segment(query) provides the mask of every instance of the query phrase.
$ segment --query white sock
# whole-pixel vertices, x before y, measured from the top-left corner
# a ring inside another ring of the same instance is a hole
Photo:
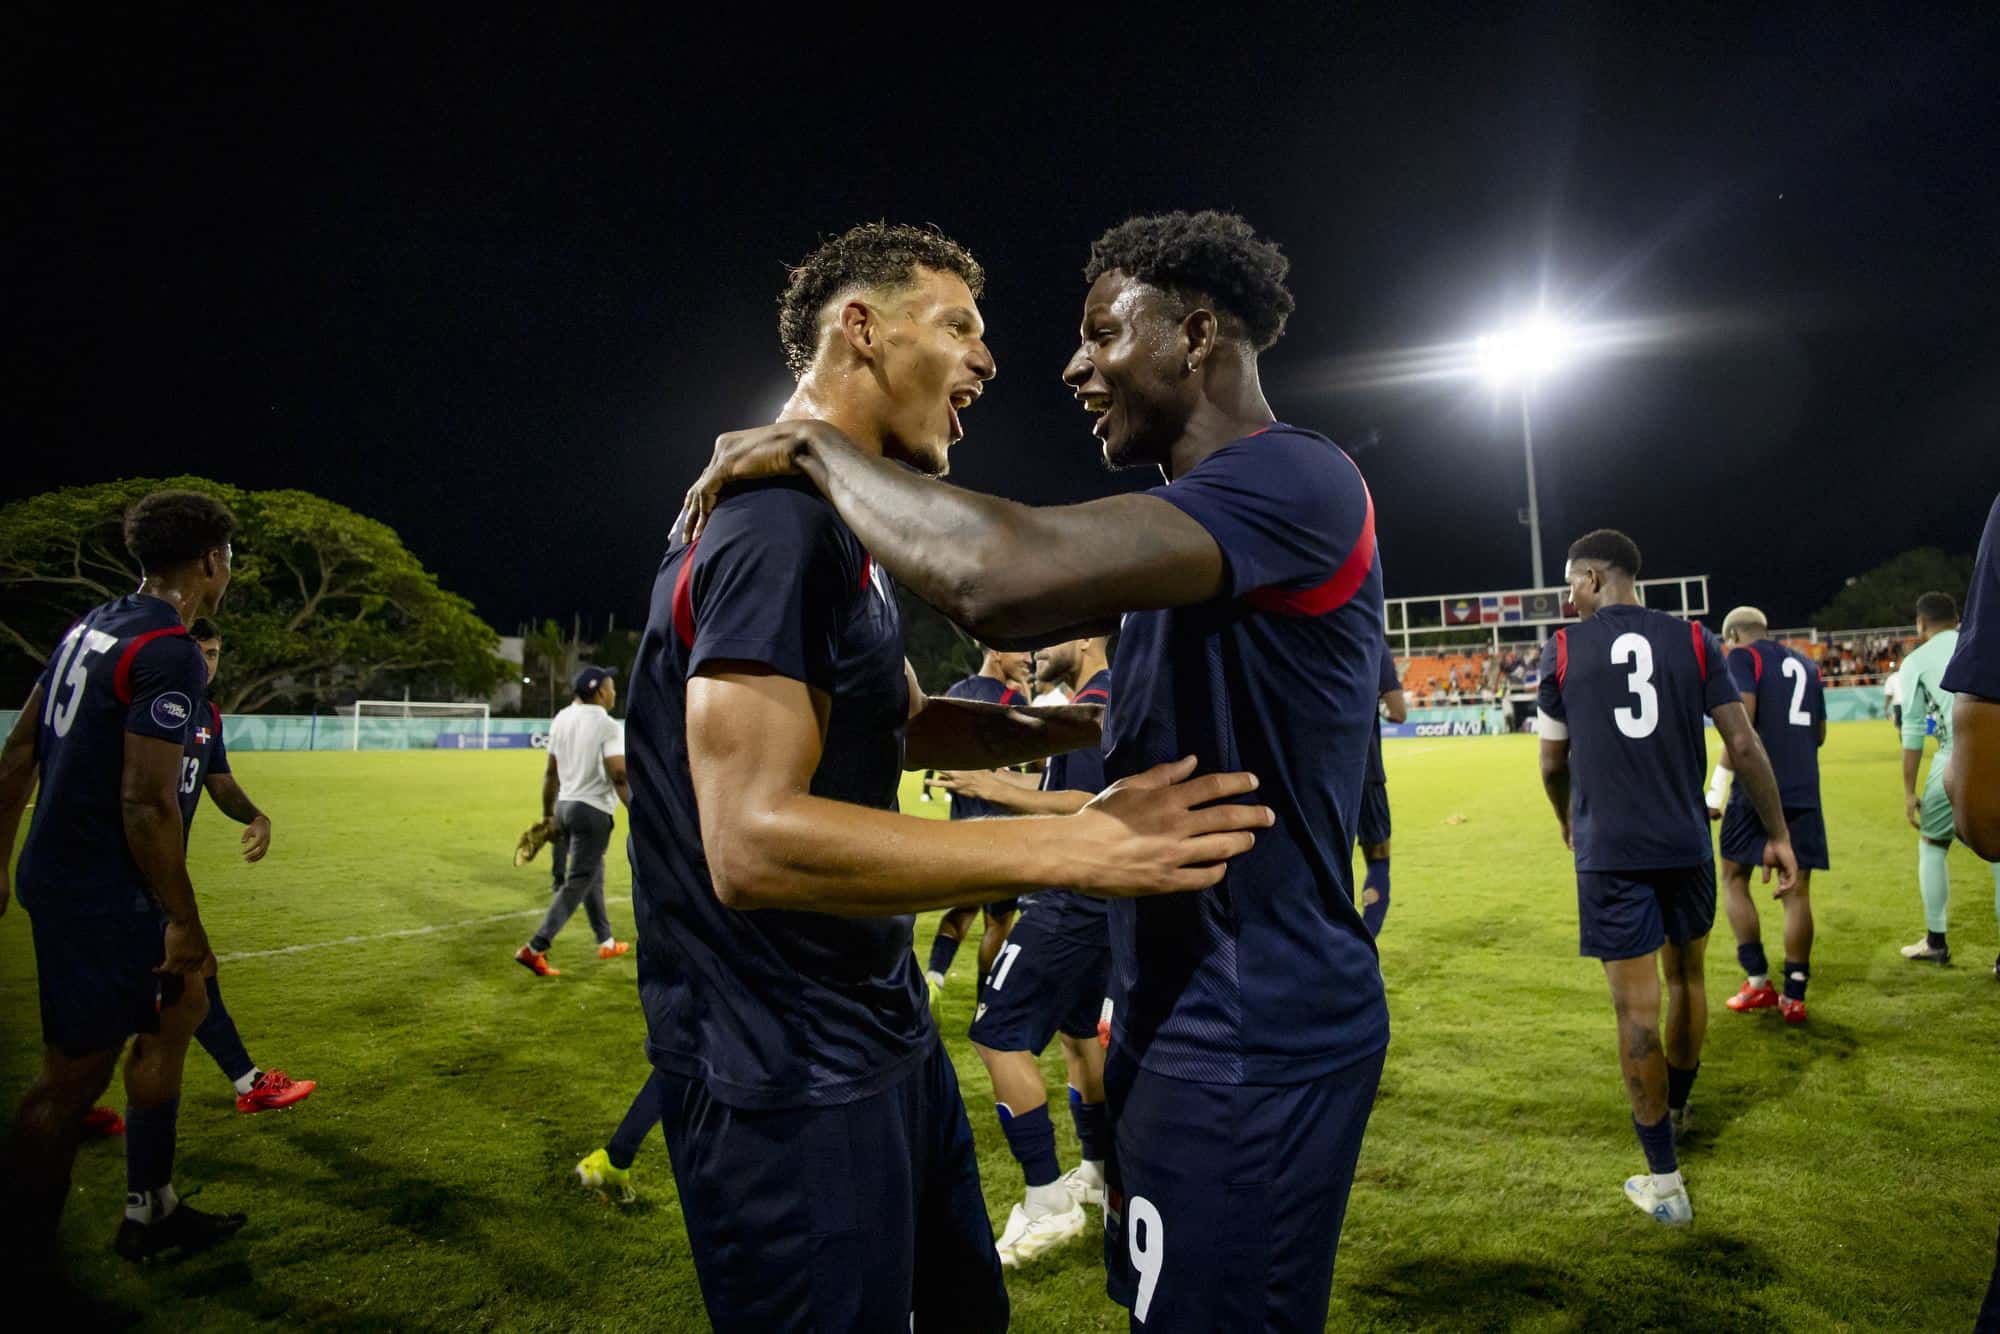
[[[1754,989],[1761,989],[1769,985],[1769,977],[1767,973],[1766,975],[1749,975],[1747,979],[1750,986]]]
[[[1658,1195],[1668,1195],[1685,1190],[1681,1172],[1677,1170],[1668,1174],[1651,1174],[1650,1178],[1653,1191]]]
[[[1105,1182],[1104,1161],[1084,1159],[1079,1164],[1079,1176],[1090,1184],[1101,1187]]]
[[[1031,1218],[1069,1211],[1075,1204],[1067,1188],[1059,1180],[1040,1186],[1026,1186],[1024,1212]]]
[[[152,1191],[131,1193],[126,1196],[125,1217],[144,1225],[149,1225],[170,1215],[178,1205],[177,1196],[170,1183]]]
[[[253,1066],[249,1072],[233,1081],[235,1089],[239,1094],[247,1094],[253,1089],[263,1073],[259,1068]]]
[[[943,974],[933,971],[927,971],[925,975],[927,979],[932,985],[940,988],[944,986],[946,980]]]
[[[609,948],[616,944],[615,938],[609,937],[599,942],[601,949]]]

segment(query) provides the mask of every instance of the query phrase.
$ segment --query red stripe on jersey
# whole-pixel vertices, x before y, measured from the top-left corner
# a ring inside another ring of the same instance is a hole
[[[1095,699],[1108,702],[1108,692],[1102,689],[1091,689],[1080,692],[1072,698],[1071,703],[1080,703]]]
[[[222,731],[222,718],[219,711],[219,707],[210,700],[210,707],[215,726],[216,733],[219,737]]]
[[[1706,682],[1709,675],[1709,669],[1702,629],[1698,623],[1689,623],[1694,653],[1702,680]]]
[[[1376,561],[1375,514],[1371,496],[1363,482],[1366,506],[1362,528],[1352,549],[1330,578],[1316,587],[1300,590],[1265,588],[1254,590],[1245,595],[1245,601],[1261,610],[1292,616],[1318,616],[1327,614],[1346,604],[1359,590]]]
[[[1753,659],[1753,681],[1761,683],[1762,663],[1761,655],[1754,646],[1749,646],[1748,651]]]
[[[149,643],[164,636],[186,636],[188,632],[184,626],[177,625],[154,629],[136,636],[128,642],[117,663],[114,673],[114,691],[120,702],[129,705],[131,701],[130,677],[134,660],[138,652]]]
[[[858,590],[866,592],[871,581],[873,565],[872,556],[864,551]]]
[[[683,563],[677,574],[671,601],[671,612],[673,625],[676,635],[686,648],[693,648],[695,637],[695,625],[691,597],[691,577],[692,563],[695,547],[691,543],[683,557]]]
[[[1010,706],[1022,703],[1025,698],[1009,686],[997,702],[1004,706]]]
[[[1567,661],[1567,632],[1565,628],[1557,631],[1556,638],[1557,655],[1556,674],[1559,688],[1563,685],[1566,677]]]

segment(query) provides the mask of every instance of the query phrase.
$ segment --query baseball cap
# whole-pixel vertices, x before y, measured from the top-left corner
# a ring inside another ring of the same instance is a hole
[[[595,694],[604,680],[615,677],[614,670],[593,665],[586,665],[576,675],[573,681],[573,690],[578,699],[586,699]]]

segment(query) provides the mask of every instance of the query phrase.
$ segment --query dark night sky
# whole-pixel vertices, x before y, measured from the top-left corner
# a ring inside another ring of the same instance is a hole
[[[196,471],[250,487],[306,486],[384,520],[503,632],[530,616],[636,619],[679,498],[718,430],[769,418],[788,388],[774,332],[783,269],[825,233],[873,216],[935,223],[974,248],[991,274],[983,307],[1000,373],[954,456],[955,481],[1034,502],[1080,500],[1145,478],[1108,479],[1058,373],[1072,345],[1089,240],[1130,211],[1232,206],[1288,249],[1299,310],[1264,370],[1279,415],[1365,448],[1392,595],[1518,585],[1528,573],[1517,423],[1472,382],[1355,387],[1369,356],[1462,338],[1547,288],[1555,305],[1586,319],[1673,318],[1686,336],[1567,372],[1538,396],[1535,421],[1551,564],[1574,533],[1605,523],[1634,533],[1654,574],[1711,572],[1717,607],[1751,599],[1795,623],[1855,572],[1914,544],[1970,551],[2000,476],[2000,154],[1991,32],[1911,8],[1877,20],[1732,6],[1639,28],[1592,7],[1519,9],[1509,19],[1399,5],[1392,16],[1111,17],[992,23],[964,37],[883,27],[846,37],[759,21],[734,37],[679,24],[505,28],[490,17],[377,20],[280,16],[278,8],[94,27],[32,11],[12,23],[5,70],[11,125],[7,497],[130,473]]]

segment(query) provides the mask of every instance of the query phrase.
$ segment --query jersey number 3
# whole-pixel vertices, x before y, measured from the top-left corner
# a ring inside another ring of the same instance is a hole
[[[1615,664],[1629,663],[1628,686],[1637,701],[1637,708],[1621,707],[1613,710],[1614,721],[1623,735],[1636,740],[1652,735],[1657,728],[1659,719],[1658,693],[1653,683],[1654,662],[1651,642],[1639,633],[1628,632],[1618,636],[1610,646],[1610,659]]]

